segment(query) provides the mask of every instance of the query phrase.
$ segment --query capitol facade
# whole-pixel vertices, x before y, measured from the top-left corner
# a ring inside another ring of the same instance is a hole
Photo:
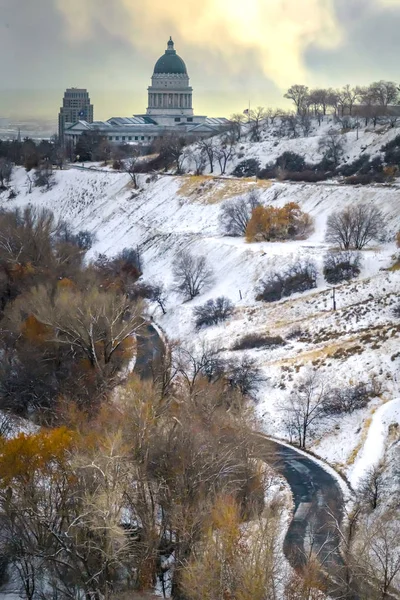
[[[225,118],[211,118],[195,115],[193,108],[193,90],[191,86],[185,62],[176,52],[172,38],[169,38],[166,51],[156,62],[148,91],[148,106],[145,114],[128,117],[113,117],[106,121],[93,121],[79,120],[74,123],[65,123],[64,139],[68,139],[75,143],[80,135],[85,131],[95,131],[106,138],[111,143],[127,143],[149,145],[155,140],[159,139],[172,132],[183,136],[194,137],[207,137],[216,133],[230,122]]]

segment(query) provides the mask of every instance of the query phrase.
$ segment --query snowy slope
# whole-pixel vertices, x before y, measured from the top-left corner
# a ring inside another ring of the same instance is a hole
[[[273,350],[256,350],[250,351],[265,372],[267,380],[259,393],[257,410],[264,420],[265,430],[275,435],[285,436],[278,405],[307,366],[318,360],[325,377],[339,386],[354,381],[366,381],[373,375],[381,380],[384,391],[368,408],[321,427],[313,446],[314,450],[346,471],[353,470],[366,433],[364,425],[373,407],[394,396],[393,374],[399,366],[399,332],[391,329],[393,319],[391,311],[400,290],[400,272],[381,271],[391,264],[395,247],[393,242],[363,251],[363,269],[359,282],[340,286],[337,291],[338,312],[331,313],[330,293],[320,276],[318,289],[271,305],[255,302],[255,289],[260,279],[271,269],[283,267],[298,256],[313,258],[320,267],[325,248],[324,233],[327,216],[333,211],[358,202],[373,203],[386,212],[389,229],[394,232],[400,229],[400,188],[396,186],[345,187],[335,184],[301,184],[236,181],[207,178],[156,176],[150,181],[141,176],[139,193],[132,189],[129,176],[121,173],[71,169],[55,173],[57,184],[47,193],[34,188],[29,195],[25,170],[17,168],[12,185],[18,194],[14,200],[8,200],[5,194],[0,195],[0,204],[7,208],[23,207],[28,204],[49,208],[58,216],[70,222],[75,230],[87,229],[96,234],[97,240],[89,255],[91,259],[99,252],[113,255],[125,247],[140,247],[143,253],[145,279],[163,282],[169,290],[167,315],[162,318],[155,307],[150,307],[169,336],[189,344],[198,338],[194,331],[192,314],[193,306],[223,293],[235,303],[235,314],[229,322],[201,333],[200,337],[209,340],[228,353],[232,353],[233,342],[247,332],[268,332],[284,336],[298,324],[309,333],[306,341],[291,341],[284,346]],[[299,242],[247,244],[243,239],[223,236],[218,219],[223,199],[245,193],[257,185],[262,203],[280,206],[293,200],[315,218],[315,233],[307,240]],[[176,252],[185,248],[205,256],[214,272],[213,285],[194,301],[185,304],[172,290],[172,263]],[[359,341],[373,326],[372,341]]]

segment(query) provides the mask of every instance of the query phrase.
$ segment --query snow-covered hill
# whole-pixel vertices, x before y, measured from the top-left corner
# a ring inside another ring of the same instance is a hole
[[[88,229],[97,236],[89,258],[99,253],[114,254],[126,247],[140,247],[143,254],[145,280],[163,282],[168,290],[167,314],[163,317],[155,306],[149,308],[170,337],[186,344],[205,338],[230,355],[235,341],[246,333],[270,333],[284,337],[297,326],[306,334],[300,339],[291,340],[279,348],[250,351],[268,378],[258,393],[257,409],[264,421],[266,431],[274,435],[285,436],[279,404],[308,366],[319,365],[324,378],[339,387],[374,378],[381,383],[380,396],[375,398],[366,409],[333,420],[321,427],[313,446],[316,452],[339,466],[350,475],[355,469],[364,442],[368,437],[368,426],[375,410],[381,403],[398,395],[396,375],[399,365],[399,324],[391,314],[400,290],[400,271],[387,271],[395,251],[394,241],[364,251],[362,273],[358,281],[336,288],[338,311],[331,312],[330,292],[320,274],[317,290],[272,304],[264,304],[255,300],[255,289],[260,279],[271,269],[280,268],[299,256],[312,258],[321,268],[323,252],[327,247],[324,241],[326,218],[333,211],[358,202],[373,203],[386,213],[389,230],[393,233],[400,229],[400,189],[398,185],[353,187],[334,184],[300,184],[260,182],[206,177],[140,176],[140,192],[132,189],[129,176],[121,173],[71,169],[56,173],[56,185],[46,193],[34,188],[30,194],[25,170],[17,168],[12,184],[18,195],[10,201],[6,194],[0,195],[0,204],[5,208],[23,207],[27,204],[49,208],[59,217],[69,221],[75,230]],[[261,203],[281,206],[293,200],[315,218],[315,231],[308,240],[277,243],[248,244],[241,238],[224,237],[219,222],[221,203],[255,188],[259,190]],[[214,273],[213,285],[192,302],[185,303],[172,289],[172,263],[176,253],[183,249],[205,256]],[[192,312],[194,306],[219,295],[228,296],[235,303],[235,313],[227,323],[207,329],[199,335],[195,333]],[[311,146],[311,137],[305,142]]]

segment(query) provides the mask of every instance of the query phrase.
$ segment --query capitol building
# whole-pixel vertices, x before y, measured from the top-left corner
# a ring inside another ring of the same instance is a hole
[[[208,118],[204,116],[195,115],[193,108],[193,90],[190,84],[188,72],[184,61],[176,52],[172,38],[170,38],[165,52],[156,62],[148,91],[148,106],[145,114],[128,117],[113,117],[106,121],[95,121],[85,118],[86,112],[84,108],[80,111],[80,120],[68,124],[64,116],[63,127],[60,136],[75,143],[80,135],[86,131],[95,131],[106,138],[110,143],[127,143],[147,145],[169,133],[176,133],[183,136],[196,137],[207,137],[216,133],[230,122],[225,118]]]

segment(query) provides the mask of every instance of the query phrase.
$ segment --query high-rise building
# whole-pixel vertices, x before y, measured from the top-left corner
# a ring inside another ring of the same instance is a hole
[[[65,129],[80,120],[84,121],[88,123],[93,123],[93,105],[91,104],[89,94],[86,89],[74,88],[70,88],[65,91],[63,100],[63,104],[60,109],[58,127],[60,140],[64,140],[64,133]]]

